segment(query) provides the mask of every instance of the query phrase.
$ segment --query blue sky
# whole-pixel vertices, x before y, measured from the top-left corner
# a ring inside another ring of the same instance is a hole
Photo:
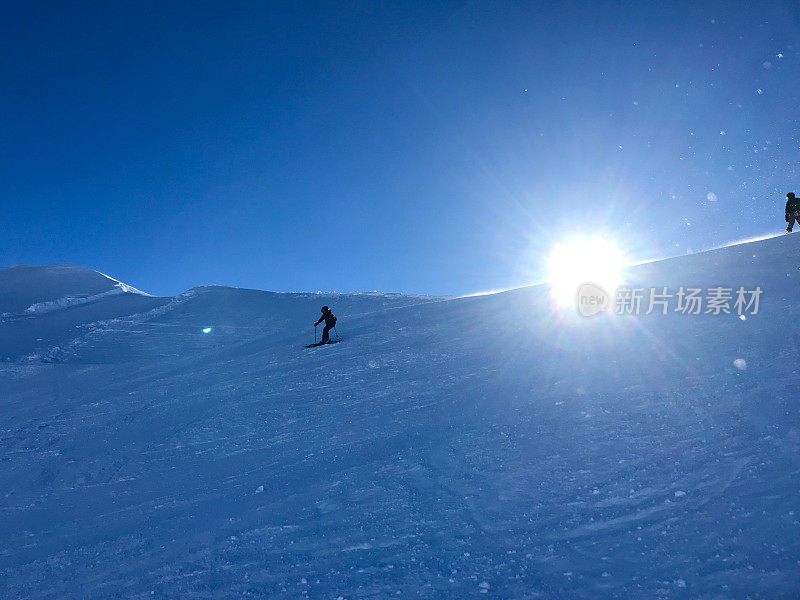
[[[2,223],[1,264],[77,264],[97,269],[151,293],[174,294],[199,284],[223,284],[281,291],[366,290],[456,294],[521,285],[538,279],[552,245],[587,233],[611,236],[636,259],[682,254],[783,228],[784,193],[799,190],[800,6],[797,2],[529,2],[185,3],[144,1],[96,3],[0,3],[0,216]]]

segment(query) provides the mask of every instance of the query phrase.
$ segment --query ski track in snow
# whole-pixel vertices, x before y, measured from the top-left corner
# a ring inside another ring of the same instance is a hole
[[[732,317],[678,315],[584,320],[551,312],[544,287],[449,300],[382,295],[276,294],[205,286],[172,299],[141,298],[142,311],[104,318],[125,298],[116,295],[9,322],[68,329],[41,334],[59,344],[29,352],[27,340],[0,365],[0,597],[287,598],[791,598],[800,590],[800,381],[797,368],[798,237],[785,237],[637,267],[631,272],[654,285],[763,285],[763,311],[744,322]],[[338,315],[344,343],[305,350],[320,305],[328,303]],[[736,358],[746,358],[747,370],[734,368]]]

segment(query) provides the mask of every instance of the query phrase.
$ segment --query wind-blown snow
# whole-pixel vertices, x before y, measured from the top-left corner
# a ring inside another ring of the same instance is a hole
[[[74,294],[29,291],[7,270],[0,271],[0,309],[14,314],[0,324],[0,508],[0,597],[265,598],[795,598],[800,587],[800,377],[797,360],[800,349],[800,236],[795,235],[632,267],[628,282],[649,286],[762,286],[761,312],[742,321],[736,315],[597,317],[552,312],[544,286],[449,300],[374,294],[284,294],[205,286],[172,299],[114,293],[42,313],[24,313],[25,307]],[[344,343],[306,350],[322,303],[333,307]]]
[[[125,293],[136,293],[144,295],[143,293],[130,286],[117,282],[113,288],[107,291],[94,295],[74,297],[65,297],[54,300],[36,303],[28,307],[25,311],[27,313],[41,313],[77,305],[94,302],[107,296]]]
[[[726,247],[745,244],[754,242],[779,237],[781,237],[786,234],[783,232],[772,232],[730,242],[724,245]]]

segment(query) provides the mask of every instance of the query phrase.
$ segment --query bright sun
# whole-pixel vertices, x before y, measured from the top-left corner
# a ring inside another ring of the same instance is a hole
[[[596,284],[612,295],[622,281],[622,273],[627,263],[625,255],[612,240],[604,238],[586,238],[573,240],[554,248],[550,256],[547,281],[550,286],[552,299],[560,306],[574,306],[578,286],[588,282]]]

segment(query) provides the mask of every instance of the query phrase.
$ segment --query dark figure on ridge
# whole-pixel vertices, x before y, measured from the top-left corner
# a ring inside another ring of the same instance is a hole
[[[800,225],[800,198],[797,198],[793,192],[790,192],[786,194],[787,200],[785,211],[785,219],[788,224],[786,231],[788,232],[792,232],[793,226],[796,221]]]
[[[315,323],[315,327],[324,320],[325,322],[325,326],[323,330],[321,343],[324,344],[329,342],[329,333],[331,329],[335,327],[337,319],[330,310],[328,306],[323,306],[321,309],[322,315],[319,320]]]

